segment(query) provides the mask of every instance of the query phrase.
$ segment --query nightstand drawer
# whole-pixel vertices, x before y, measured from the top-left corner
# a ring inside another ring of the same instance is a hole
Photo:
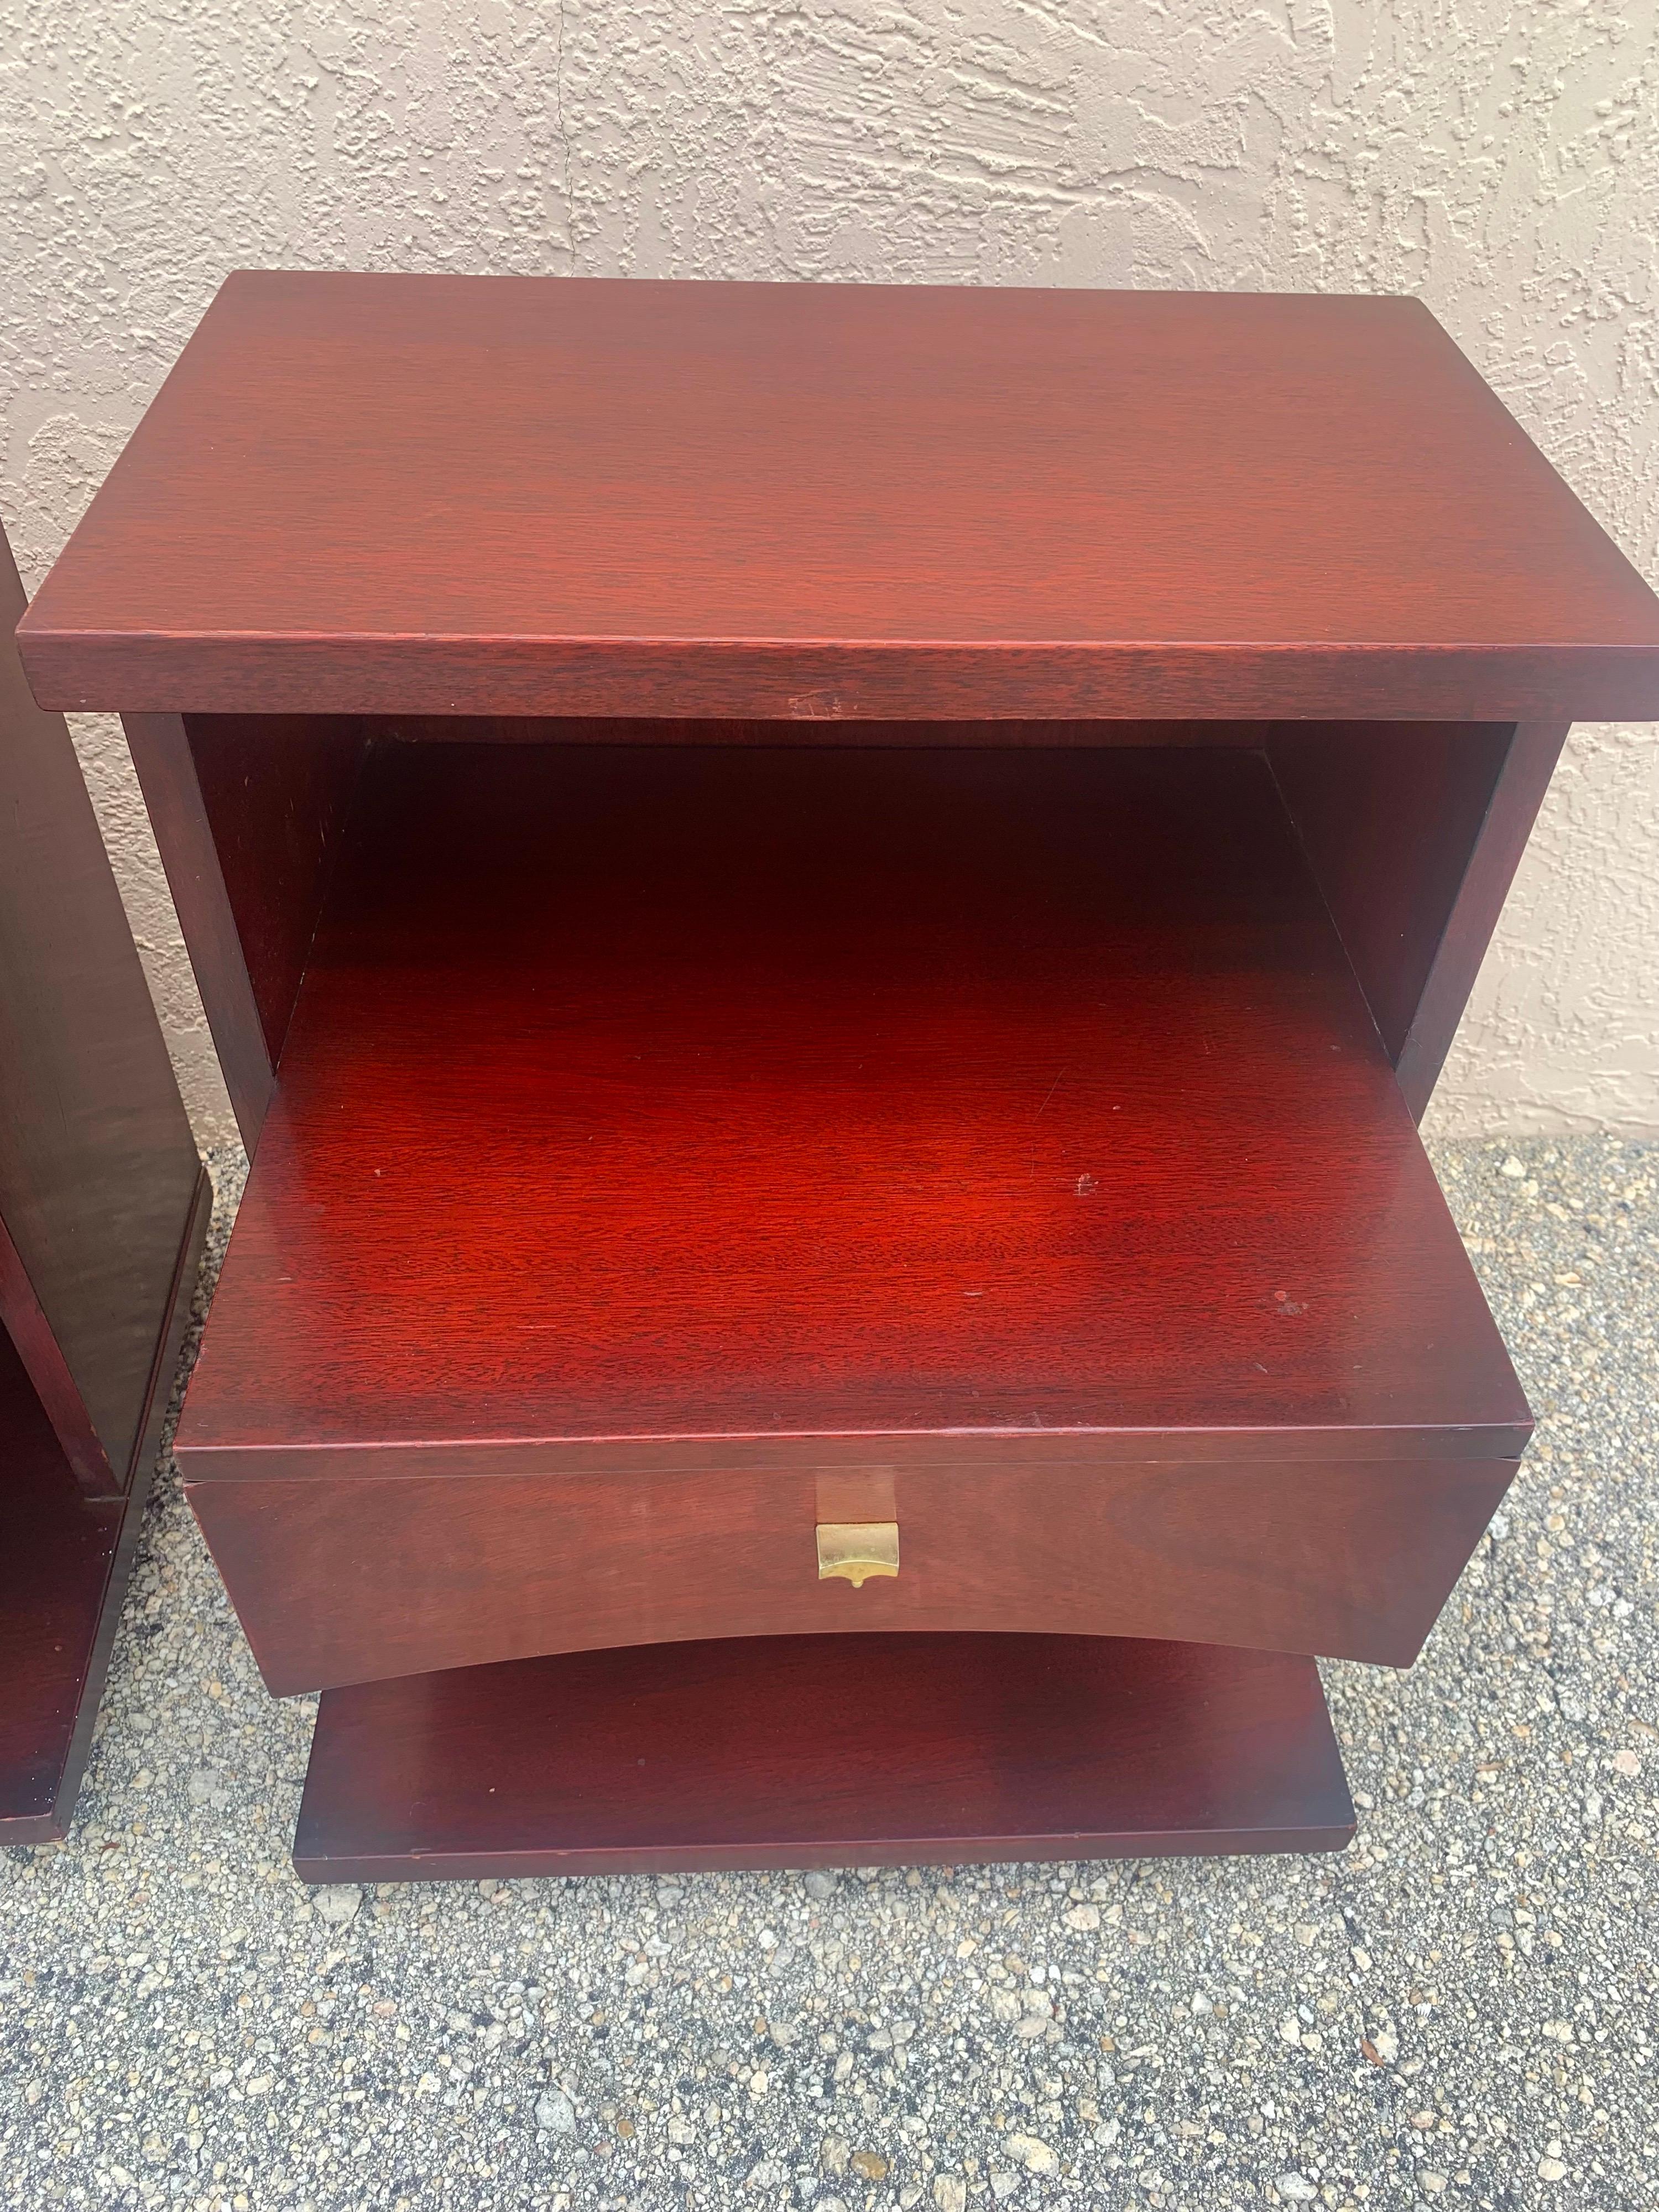
[[[1003,1443],[998,1460],[965,1447],[958,1461],[871,1470],[792,1468],[233,1480],[191,1482],[188,1492],[270,1686],[282,1692],[530,1656],[659,1641],[891,1629],[1083,1633],[1210,1642],[1409,1664],[1515,1472],[1514,1461],[1120,1462],[1058,1460]],[[897,1573],[823,1574],[822,1529],[896,1528]]]

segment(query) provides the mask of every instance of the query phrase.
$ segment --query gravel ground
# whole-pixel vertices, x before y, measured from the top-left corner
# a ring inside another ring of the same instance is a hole
[[[306,1891],[287,1862],[313,1708],[268,1699],[171,1477],[154,1499],[76,1829],[66,1845],[0,1853],[0,2203],[403,2210],[812,2206],[815,2212],[1148,2206],[1211,2212],[1256,2203],[1618,2209],[1659,2203],[1653,1913],[1659,1732],[1653,1424],[1659,1397],[1659,1147],[1600,1140],[1438,1148],[1440,1171],[1541,1419],[1534,1453],[1414,1671],[1325,1670],[1361,1814],[1359,1840],[1337,1857]]]

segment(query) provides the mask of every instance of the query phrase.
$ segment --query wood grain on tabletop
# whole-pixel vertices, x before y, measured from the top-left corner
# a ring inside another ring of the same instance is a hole
[[[1380,298],[273,272],[231,276],[76,531],[23,626],[29,674],[47,704],[163,711],[845,716],[1284,716],[1491,719],[1659,714],[1659,602],[1419,302]]]

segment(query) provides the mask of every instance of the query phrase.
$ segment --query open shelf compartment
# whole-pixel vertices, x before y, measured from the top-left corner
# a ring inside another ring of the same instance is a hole
[[[371,748],[308,961],[177,1443],[194,1502],[272,1687],[289,1691],[635,1641],[870,1628],[1070,1630],[1409,1660],[1511,1474],[1528,1416],[1367,1009],[1261,756],[1243,745],[1001,750],[581,747],[421,740]],[[816,1524],[897,1521],[902,1573],[856,1592],[816,1575]]]
[[[1260,759],[1242,751],[788,753],[394,744],[373,756],[307,971],[179,1442],[189,1462],[368,1445],[416,1460],[428,1447],[843,1434],[1296,1432],[1325,1449],[1381,1449],[1398,1433],[1512,1437],[1526,1412],[1366,1009]]]

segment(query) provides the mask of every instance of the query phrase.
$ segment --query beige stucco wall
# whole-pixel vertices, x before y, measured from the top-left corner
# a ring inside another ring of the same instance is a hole
[[[0,503],[29,582],[38,580],[227,269],[267,265],[1420,292],[1638,567],[1659,581],[1659,0],[910,0],[697,8],[684,0],[0,0]],[[1442,1128],[1659,1127],[1659,750],[1653,731],[1591,727],[1577,732],[1436,1105]],[[118,731],[90,720],[77,733],[200,1131],[225,1133],[225,1103]]]

